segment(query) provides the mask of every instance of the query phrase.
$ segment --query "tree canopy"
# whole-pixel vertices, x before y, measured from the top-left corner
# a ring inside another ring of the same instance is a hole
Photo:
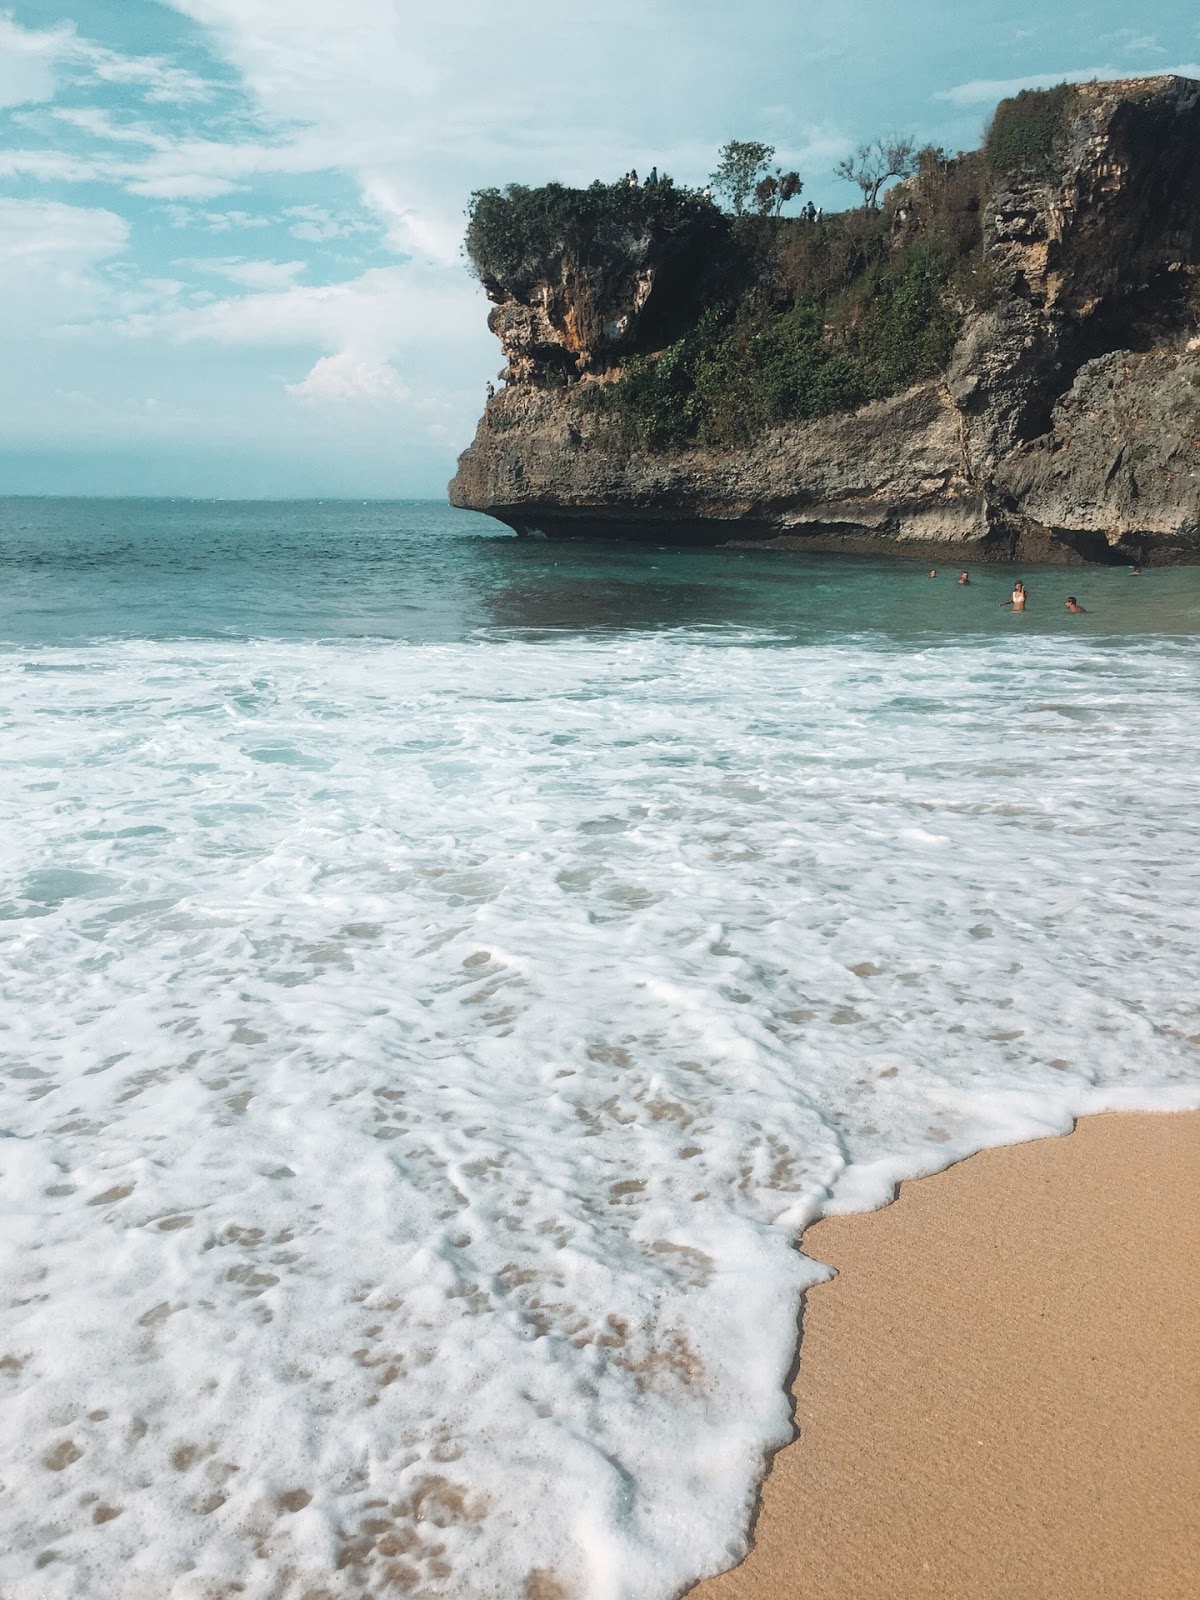
[[[760,215],[780,216],[784,205],[801,193],[803,185],[798,173],[794,171],[784,172],[777,166],[775,171],[761,178],[755,188],[755,207]]]
[[[910,176],[917,168],[917,154],[915,140],[907,135],[890,134],[860,145],[852,156],[845,158],[836,165],[835,171],[838,176],[857,185],[862,192],[864,207],[876,209],[880,191],[890,179]]]
[[[553,182],[536,188],[517,184],[475,191],[470,198],[465,245],[470,264],[480,278],[501,283],[515,291],[547,270],[547,265],[567,251],[579,265],[598,265],[620,256],[629,240],[650,235],[664,241],[711,231],[716,233],[729,226],[713,202],[699,192],[677,187],[665,176],[652,185],[631,186],[625,181],[606,184],[597,180],[584,190]]]
[[[735,214],[740,217],[747,210],[747,204],[760,182],[767,176],[770,163],[775,153],[773,146],[757,141],[730,140],[720,149],[718,164],[710,176],[712,188],[727,198]]]

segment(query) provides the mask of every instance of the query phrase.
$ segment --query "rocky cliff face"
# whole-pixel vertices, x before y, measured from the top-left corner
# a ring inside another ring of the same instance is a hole
[[[630,246],[627,269],[580,293],[567,271],[512,298],[494,284],[492,326],[505,344],[507,385],[490,402],[449,490],[454,504],[491,513],[520,532],[593,534],[938,555],[945,559],[1200,561],[1200,340],[1196,327],[1195,271],[1200,265],[1200,84],[1176,77],[1079,87],[1050,172],[994,181],[984,206],[984,261],[994,289],[988,309],[969,312],[947,371],[939,378],[856,410],[776,426],[744,450],[693,447],[666,452],[620,448],[598,417],[591,386],[604,382],[654,326],[661,267],[650,241]],[[579,375],[560,387],[544,383],[548,360]]]

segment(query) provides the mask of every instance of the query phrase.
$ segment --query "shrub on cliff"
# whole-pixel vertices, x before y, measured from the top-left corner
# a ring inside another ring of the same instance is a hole
[[[687,334],[659,354],[635,361],[601,397],[605,410],[643,446],[661,451],[694,443],[728,447],[746,446],[771,425],[840,411],[896,392],[945,370],[961,320],[950,304],[946,288],[959,261],[949,250],[914,243],[894,257],[881,252],[845,287],[826,284],[824,293],[808,293],[782,309],[766,291],[752,296],[737,308],[710,308]]]
[[[766,310],[742,316],[699,369],[694,397],[686,415],[693,421],[698,442],[719,445],[745,445],[769,426],[788,420],[810,417],[852,407],[865,398],[859,375],[841,352],[827,339],[821,303],[807,300],[778,315]]]
[[[757,185],[770,173],[770,163],[775,153],[775,147],[758,141],[730,140],[719,152],[719,161],[709,180],[714,191],[728,199],[735,215],[743,216]]]
[[[883,398],[945,370],[958,333],[961,318],[950,308],[945,291],[952,265],[946,250],[917,243],[897,260],[871,272],[853,289],[841,317],[840,346],[866,397]]]
[[[470,198],[465,246],[470,263],[481,280],[515,296],[554,272],[565,256],[577,267],[604,269],[626,265],[652,244],[661,251],[669,250],[674,240],[724,232],[728,225],[713,201],[697,191],[676,187],[668,177],[643,186],[596,181],[584,190],[553,183],[534,188],[517,184],[475,191]]]
[[[950,156],[940,148],[928,146],[918,152],[916,170],[902,190],[894,191],[893,200],[907,215],[910,233],[934,242],[960,261],[980,254],[982,245],[981,213],[988,182],[987,164],[982,152],[976,151]]]
[[[999,104],[987,132],[985,150],[989,166],[995,175],[1010,176],[1026,173],[1044,177],[1051,175],[1054,169],[1053,155],[1055,142],[1066,128],[1076,102],[1077,92],[1073,86],[1064,83],[1046,90],[1025,90]]]
[[[764,311],[708,311],[688,334],[660,354],[632,362],[623,377],[603,394],[604,409],[642,445],[654,450],[673,449],[693,442],[722,446],[748,444],[765,428],[789,418],[816,415],[853,405],[865,397],[850,366],[823,341],[820,308],[808,303],[778,317]]]
[[[873,266],[888,259],[893,218],[889,213],[862,208],[842,213],[831,213],[813,221],[804,218],[788,219],[776,229],[768,247],[771,269],[785,295],[796,300],[808,297],[824,298],[848,288]]]
[[[978,264],[982,246],[981,201],[984,184],[983,162],[977,154],[948,157],[940,150],[930,146],[917,153],[915,174],[887,196],[881,209],[859,208],[810,220],[803,218],[786,219],[775,227],[766,249],[782,294],[795,301],[808,297],[827,299],[872,278],[916,244],[936,254],[941,274],[958,280],[971,275]]]

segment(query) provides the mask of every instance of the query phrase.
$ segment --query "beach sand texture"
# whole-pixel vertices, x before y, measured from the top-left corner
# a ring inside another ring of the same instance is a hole
[[[764,1486],[754,1548],[741,1567],[694,1587],[688,1600],[993,1600],[1188,1600],[1200,1594],[1200,1113],[1089,1117],[1071,1135],[983,1153],[935,1177],[903,1186],[896,1204],[872,1214],[826,1219],[807,1232],[805,1250],[838,1269],[838,1278],[808,1295],[795,1397],[799,1440],[777,1455]]]

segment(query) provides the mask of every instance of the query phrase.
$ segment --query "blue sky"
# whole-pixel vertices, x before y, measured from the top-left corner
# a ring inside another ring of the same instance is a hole
[[[476,0],[40,0],[0,6],[0,307],[6,356],[0,375],[0,492],[218,495],[439,495],[472,430],[499,351],[485,329],[486,304],[461,263],[460,240],[470,190],[512,180],[585,182],[656,164],[682,182],[703,183],[725,138],[766,138],[804,176],[805,198],[840,207],[854,198],[831,170],[857,141],[894,128],[953,149],[975,145],[996,98],[1026,84],[1175,70],[1200,75],[1200,13],[1187,4],[997,4],[984,8],[932,0],[608,0],[511,0],[506,8]]]

